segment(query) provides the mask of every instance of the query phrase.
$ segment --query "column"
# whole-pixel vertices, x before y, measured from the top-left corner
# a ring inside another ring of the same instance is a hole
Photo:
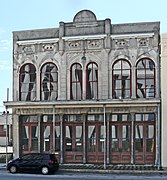
[[[109,118],[109,114],[107,114],[107,164],[111,163],[110,162],[110,127]]]
[[[21,127],[19,125],[19,115],[15,115],[17,114],[13,115],[13,157],[15,158],[19,157],[19,156],[21,152],[22,147],[19,140],[19,133],[20,135],[19,130]]]
[[[64,152],[63,139],[63,115],[60,115],[60,163],[62,164],[64,161]]]
[[[83,122],[83,162],[85,165],[86,161],[86,147],[87,149],[86,144],[86,114],[84,114],[83,116],[82,114]]]
[[[41,115],[37,115],[38,123],[38,152],[41,152],[41,141],[42,137],[40,136],[42,136],[41,129],[42,128],[41,125]]]
[[[134,125],[135,117],[135,113],[131,113],[131,130],[132,128],[131,135],[131,164],[134,164],[135,163],[134,158],[134,132],[135,128]]]

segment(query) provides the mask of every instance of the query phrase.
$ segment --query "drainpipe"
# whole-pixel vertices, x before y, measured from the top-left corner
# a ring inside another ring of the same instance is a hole
[[[157,149],[156,147],[157,153],[157,160],[156,164],[159,171],[161,168],[161,116],[160,105],[158,105],[157,110],[157,117],[156,121],[158,121],[158,123],[156,127],[157,129]]]
[[[106,106],[104,103],[103,107],[104,115],[104,169],[106,169],[106,117],[105,106]]]
[[[55,106],[53,106],[53,153],[55,153]]]

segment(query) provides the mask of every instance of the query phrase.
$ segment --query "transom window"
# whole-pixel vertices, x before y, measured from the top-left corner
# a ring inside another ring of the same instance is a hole
[[[153,113],[147,113],[149,114],[145,113],[147,114],[136,114],[135,117],[135,121],[155,121],[155,114]]]
[[[144,59],[139,60],[137,64],[136,71],[136,94],[137,98],[154,98],[155,96],[155,67],[154,62],[150,59],[146,58],[142,58]]]
[[[71,99],[77,100],[81,100],[82,98],[82,68],[80,64],[76,63],[72,65],[71,68],[71,72],[70,70],[71,76],[71,87],[70,85],[71,91],[70,89],[71,95]]]
[[[112,73],[112,88],[113,86],[112,90],[112,94],[114,99],[121,99],[130,98],[131,96],[131,67],[128,61],[123,59],[121,59],[117,61],[113,64]]]
[[[86,71],[86,96],[87,99],[98,99],[98,68],[96,64],[92,62],[93,63],[89,63],[87,66]]]
[[[57,100],[58,94],[58,70],[56,65],[52,63],[47,63],[45,64],[44,64],[41,70],[41,100]]]
[[[20,93],[19,100],[24,101],[31,101],[36,99],[36,69],[34,65],[30,64],[26,64],[22,66],[20,70],[19,82],[20,86],[18,87],[20,87],[20,91],[19,91]]]

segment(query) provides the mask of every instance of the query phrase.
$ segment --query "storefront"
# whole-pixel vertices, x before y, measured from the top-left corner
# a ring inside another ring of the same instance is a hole
[[[111,104],[100,105],[98,108],[94,107],[88,108],[88,103],[87,106],[84,110],[78,109],[78,113],[76,115],[77,109],[73,110],[71,108],[60,110],[60,108],[52,110],[53,114],[23,115],[19,115],[19,127],[18,131],[20,144],[19,149],[20,155],[31,152],[48,152],[55,153],[60,163],[85,163],[102,164],[106,161],[106,164],[148,164],[155,165],[158,157],[159,149],[156,147],[158,135],[156,131],[158,125],[156,112],[157,112],[156,104],[154,101],[149,108],[145,105],[140,105],[140,107],[128,107],[122,108],[119,103],[120,108],[110,108]],[[73,114],[63,114],[63,112],[68,112],[73,111]],[[58,111],[62,112],[57,115]],[[21,112],[26,112],[22,110]]]

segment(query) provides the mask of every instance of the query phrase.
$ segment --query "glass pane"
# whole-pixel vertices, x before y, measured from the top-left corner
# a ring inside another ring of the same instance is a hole
[[[141,125],[136,125],[135,128],[135,151],[138,152],[143,152],[143,126]]]
[[[145,80],[139,80],[137,81],[141,83],[137,83],[137,97],[140,98],[144,98],[145,96]]]
[[[28,126],[23,126],[22,129],[22,138],[23,136],[22,143],[22,149],[26,151],[28,151],[28,145],[29,135],[28,130]]]
[[[80,115],[64,115],[63,118],[63,120],[67,122],[71,122],[75,121],[80,122],[82,121],[82,116]]]
[[[76,135],[75,144],[76,146],[75,150],[78,151],[82,151],[83,150],[83,146],[82,142],[83,144],[82,137],[82,126],[76,126]]]
[[[21,121],[24,122],[38,122],[38,120],[37,116],[21,116]]]
[[[121,60],[119,61],[117,61],[114,65],[114,69],[121,69]]]
[[[128,125],[124,126],[122,126],[122,151],[125,152],[126,152],[130,151],[130,126]]]
[[[153,152],[154,150],[154,125],[147,125],[146,130],[146,142],[147,140],[146,145],[146,151],[149,152]]]
[[[123,79],[130,79],[130,70],[124,70],[123,69],[122,74]],[[129,68],[128,67],[128,69],[129,69]]]
[[[96,130],[95,126],[88,126],[88,152],[95,152],[96,150]]]
[[[112,121],[117,121],[117,115],[112,115]]]
[[[122,99],[122,90],[119,90],[115,89],[114,94],[114,98],[118,99]]]
[[[50,126],[46,126],[42,128],[44,128],[44,134],[43,132],[44,138],[44,143],[43,141],[44,145],[44,151],[49,151],[50,149]]]
[[[128,99],[129,99],[131,95],[130,94],[130,90],[124,90],[123,94],[124,92],[123,97],[123,98]]]
[[[31,143],[31,151],[38,151],[38,126],[32,126],[31,129],[31,138],[32,136]]]
[[[55,151],[60,151],[60,126],[55,126]]]
[[[72,126],[66,126],[66,145],[65,148],[66,146],[66,151],[72,151]]]
[[[99,152],[104,152],[104,140],[105,134],[103,133],[106,133],[105,130],[104,126],[100,126],[99,129],[99,143],[98,141],[99,148],[98,146]]]
[[[134,120],[139,121],[154,121],[155,119],[155,114],[137,114],[135,115],[136,119]]]
[[[154,85],[154,79],[146,79],[146,97],[154,97],[155,93],[154,90],[155,92]]]
[[[116,152],[120,151],[119,150],[119,138],[118,134],[119,134],[118,130],[118,126],[112,126],[112,131],[111,146],[111,151]]]
[[[137,78],[140,79],[145,79],[145,69],[138,69],[137,72]]]
[[[122,69],[130,69],[130,67],[128,63],[124,60],[121,60],[122,64]]]
[[[116,70],[114,68],[113,75],[115,80],[120,79],[121,79],[121,70],[120,69]]]

